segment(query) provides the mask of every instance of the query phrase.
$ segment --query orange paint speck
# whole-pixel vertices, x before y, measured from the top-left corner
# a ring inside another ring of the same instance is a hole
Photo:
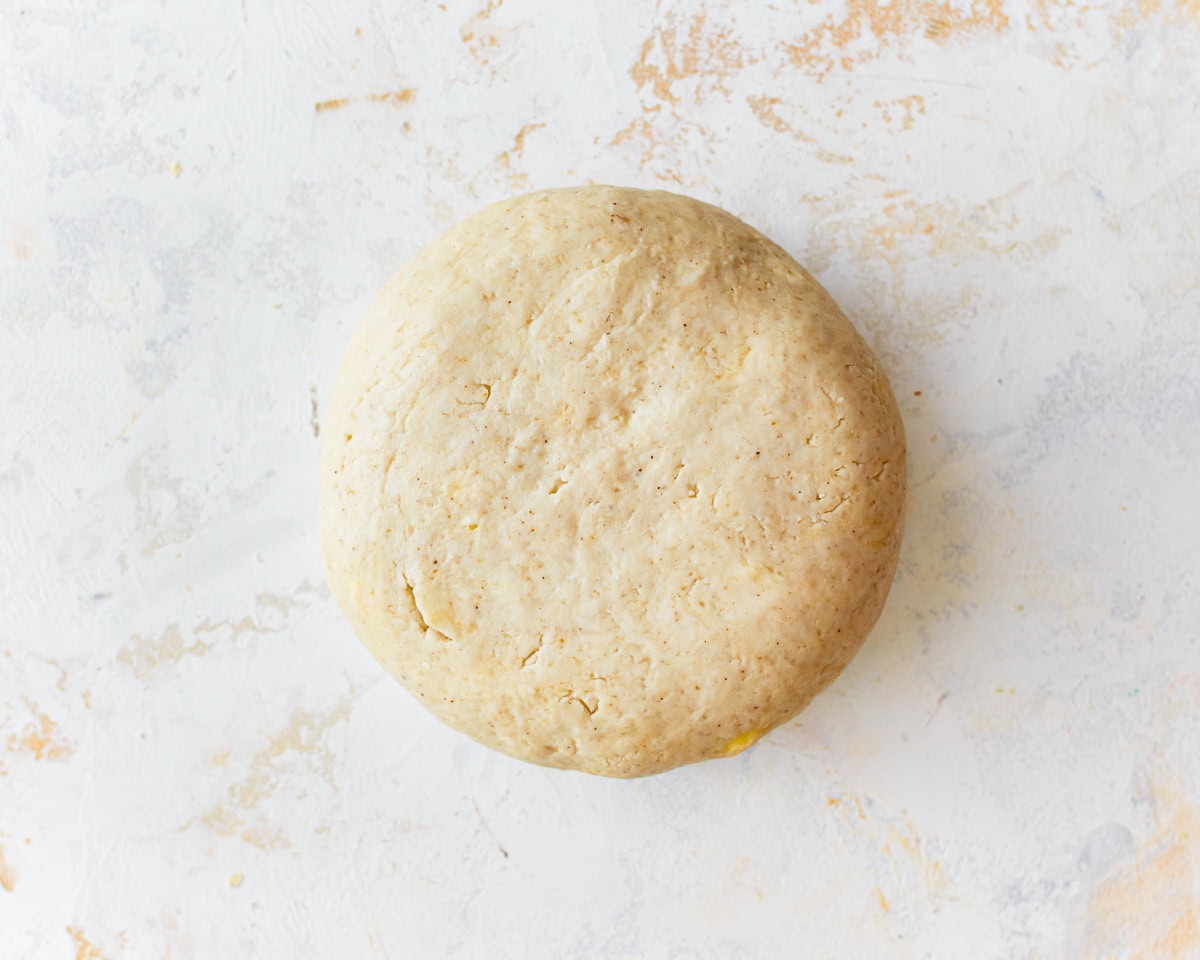
[[[21,734],[14,734],[9,737],[8,744],[9,751],[13,753],[24,752],[32,754],[36,761],[62,759],[70,755],[72,751],[71,746],[62,738],[58,725],[47,715],[39,711],[34,703],[26,699],[26,703],[33,715],[34,723],[27,726]]]
[[[873,105],[880,111],[884,121],[890,124],[898,122],[902,130],[911,130],[915,124],[917,117],[926,115],[924,96],[913,94],[890,101],[875,101]]]
[[[513,145],[510,149],[497,155],[495,161],[508,176],[514,186],[524,184],[528,178],[522,173],[513,171],[513,161],[523,156],[527,135],[546,126],[545,122],[537,122],[524,124],[515,135]]]
[[[417,91],[413,88],[405,88],[395,91],[381,93],[369,94],[366,99],[370,102],[398,105],[412,101],[415,97]]]
[[[463,25],[460,31],[460,37],[463,44],[467,45],[473,57],[482,64],[486,62],[488,49],[497,47],[501,44],[497,35],[489,28],[486,22],[502,5],[505,0],[490,0],[477,14]]]
[[[76,948],[75,960],[106,960],[100,949],[90,942],[79,928],[67,925],[66,929],[74,941]]]
[[[3,849],[0,847],[0,888],[8,892],[12,892],[15,886],[17,875],[13,868],[7,862]]]
[[[861,820],[866,820],[866,815],[860,799],[855,796],[845,794],[838,797],[831,797],[827,799],[826,805],[830,807],[835,807],[839,806],[844,802],[854,804],[854,814]]]
[[[15,260],[21,261],[33,258],[39,250],[40,245],[36,231],[30,223],[15,221],[8,224],[7,231],[7,244],[10,256]]]
[[[503,4],[504,0],[489,0],[476,16],[463,27],[460,34],[463,41],[467,42],[474,37],[474,25],[490,17]]]
[[[415,98],[417,91],[413,88],[404,88],[399,90],[368,94],[361,98],[367,102],[399,105],[410,102]],[[352,102],[352,98],[344,97],[319,102],[315,104],[315,112],[320,113],[333,111],[343,107]]]

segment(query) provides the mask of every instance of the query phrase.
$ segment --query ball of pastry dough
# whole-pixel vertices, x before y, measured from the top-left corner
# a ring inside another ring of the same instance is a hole
[[[805,707],[845,667],[877,620],[897,564],[906,484],[905,439],[894,396],[876,358],[826,291],[780,247],[725,211],[677,194],[598,186],[538,192],[496,204],[462,222],[414,257],[382,290],[349,344],[323,428],[321,534],[331,590],[362,641],[384,667],[438,718],[489,747],[534,763],[624,778],[739,752]]]

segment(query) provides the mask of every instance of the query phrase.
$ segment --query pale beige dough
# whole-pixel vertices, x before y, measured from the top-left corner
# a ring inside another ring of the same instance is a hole
[[[828,294],[777,245],[721,209],[679,195],[607,187],[583,187],[530,194],[490,206],[424,249],[385,286],[350,342],[323,427],[321,533],[330,586],[356,633],[386,669],[440,719],[490,747],[535,763],[627,778],[737,752],[797,713],[846,666],[877,619],[896,567],[905,495],[905,442],[894,396],[873,354]]]

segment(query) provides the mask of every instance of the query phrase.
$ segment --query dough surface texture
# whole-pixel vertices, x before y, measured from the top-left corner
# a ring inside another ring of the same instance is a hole
[[[906,486],[905,436],[891,388],[871,351],[824,289],[777,245],[723,210],[674,194],[608,187],[582,187],[538,192],[487,207],[424,249],[385,285],[349,344],[322,430],[321,537],[331,590],[361,640],[383,666],[438,718],[490,747],[535,763],[618,777],[638,776],[740,751],[805,707],[849,662],[878,618],[897,564]]]

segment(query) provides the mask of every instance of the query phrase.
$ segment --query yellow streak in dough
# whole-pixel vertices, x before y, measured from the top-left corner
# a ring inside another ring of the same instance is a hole
[[[756,729],[750,729],[740,734],[728,742],[724,747],[723,752],[725,756],[733,756],[739,754],[753,745],[764,735],[764,731]]]

